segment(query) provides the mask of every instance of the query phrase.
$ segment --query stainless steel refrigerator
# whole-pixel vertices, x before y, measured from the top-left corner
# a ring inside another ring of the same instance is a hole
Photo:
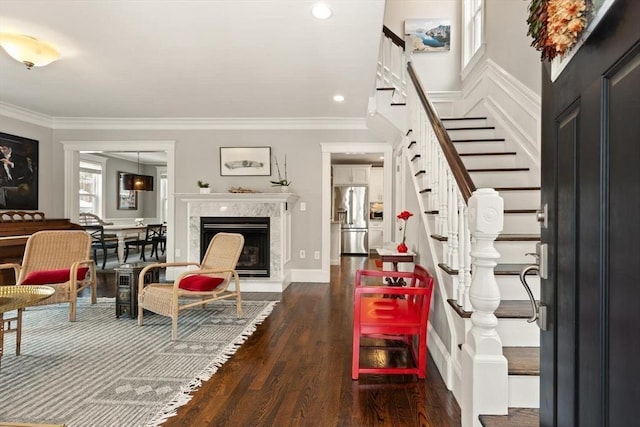
[[[333,193],[334,220],[340,222],[341,226],[341,240],[342,254],[368,255],[368,229],[369,213],[368,190],[368,186],[335,186]]]

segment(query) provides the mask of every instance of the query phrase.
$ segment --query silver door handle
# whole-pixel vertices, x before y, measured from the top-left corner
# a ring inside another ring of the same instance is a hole
[[[526,274],[534,270],[539,272],[539,267],[537,264],[533,264],[527,266],[522,269],[519,276],[520,280],[524,287],[529,297],[531,303],[532,309],[532,313],[531,317],[526,321],[529,323],[537,322],[536,321],[538,318],[538,306],[536,302],[530,287],[526,281]]]

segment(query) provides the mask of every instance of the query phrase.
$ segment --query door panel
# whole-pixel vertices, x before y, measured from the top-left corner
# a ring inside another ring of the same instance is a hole
[[[605,255],[608,259],[608,301],[607,314],[608,360],[609,376],[605,396],[608,401],[609,411],[608,417],[610,425],[621,425],[637,417],[640,389],[637,383],[629,380],[629,375],[635,373],[635,379],[639,379],[637,366],[640,347],[637,305],[640,301],[640,290],[637,265],[640,258],[640,227],[636,221],[640,216],[640,98],[638,91],[640,84],[640,47],[629,54],[605,79],[605,99],[608,103],[607,113],[610,124],[605,152],[608,156],[609,164],[605,188],[605,195],[609,202],[607,225],[605,229]],[[628,403],[631,398],[635,405]]]
[[[637,267],[640,250],[640,110],[640,1],[617,0],[586,42],[554,83],[549,80],[549,65],[543,66],[542,203],[549,205],[549,227],[542,230],[542,241],[549,244],[550,278],[541,281],[541,303],[549,307],[549,328],[541,333],[541,388],[540,423],[544,426],[626,426],[636,423],[640,393],[637,381],[640,376],[640,366],[637,362],[640,346],[637,336],[640,314],[636,306],[640,298],[640,288]]]

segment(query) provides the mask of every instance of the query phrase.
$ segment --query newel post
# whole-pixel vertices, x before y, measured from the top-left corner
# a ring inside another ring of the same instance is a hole
[[[494,274],[494,269],[500,256],[494,246],[494,242],[503,227],[503,200],[494,189],[477,189],[469,200],[468,207],[469,229],[472,237],[471,252],[473,272],[469,295],[473,311],[471,318],[472,326],[468,333],[462,348],[462,427],[481,426],[477,415],[482,414],[504,415],[508,412],[508,379],[507,362],[502,351],[502,342],[496,330],[498,322],[494,312],[500,304],[500,293]]]

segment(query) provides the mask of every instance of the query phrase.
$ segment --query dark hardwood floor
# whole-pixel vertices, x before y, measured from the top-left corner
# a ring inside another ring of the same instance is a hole
[[[353,280],[357,268],[375,268],[373,261],[364,257],[344,257],[341,266],[331,266],[331,284],[315,283],[293,283],[281,294],[247,294],[244,299],[280,299],[274,311],[229,361],[225,363],[211,379],[203,384],[188,404],[178,409],[177,416],[172,417],[162,426],[397,426],[460,426],[460,409],[453,396],[446,388],[433,362],[429,360],[427,378],[422,381],[411,375],[362,375],[358,381],[350,380]],[[109,282],[112,274],[99,272],[101,296],[114,296],[115,286]],[[378,352],[371,352],[372,363],[385,362]]]

